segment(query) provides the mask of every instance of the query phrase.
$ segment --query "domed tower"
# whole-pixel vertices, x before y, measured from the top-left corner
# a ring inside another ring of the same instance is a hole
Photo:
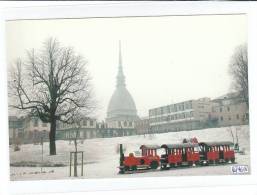
[[[107,116],[106,121],[109,128],[129,129],[133,129],[134,127],[134,122],[138,119],[136,107],[135,103],[131,95],[127,89],[126,86],[125,81],[125,77],[123,72],[122,63],[121,47],[121,43],[119,41],[119,62],[118,73],[116,79],[116,88],[110,100],[107,111]]]

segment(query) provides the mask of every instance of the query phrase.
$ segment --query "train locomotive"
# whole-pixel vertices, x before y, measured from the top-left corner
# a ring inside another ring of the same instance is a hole
[[[141,151],[141,156],[135,156],[132,152],[127,156],[124,155],[122,147],[122,144],[120,144],[120,167],[119,165],[120,173],[131,173],[136,172],[140,170],[152,170],[160,168],[162,170],[173,168],[182,167],[203,166],[220,164],[225,163],[235,163],[234,143],[230,142],[202,142],[198,143],[193,143],[171,144],[164,144],[160,146],[156,145],[143,145],[140,147]],[[164,150],[163,151],[160,157],[156,151],[160,149]]]
[[[143,145],[140,147],[141,151],[141,156],[138,157],[131,153],[127,156],[124,156],[122,145],[121,143],[120,148],[120,164],[119,169],[120,167],[120,173],[124,173],[130,171],[134,171],[144,169],[157,169],[160,165],[160,158],[158,154],[157,156],[157,150],[161,148],[160,147],[156,145]]]

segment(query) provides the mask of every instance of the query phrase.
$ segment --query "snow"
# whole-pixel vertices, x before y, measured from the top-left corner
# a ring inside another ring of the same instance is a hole
[[[109,138],[88,139],[78,145],[80,151],[84,151],[84,176],[79,178],[111,178],[132,177],[165,176],[217,175],[231,175],[231,164],[211,166],[174,169],[162,171],[158,170],[144,173],[128,174],[118,174],[119,159],[119,154],[117,148],[121,142],[126,150],[125,155],[126,155],[130,152],[137,151],[142,144],[158,144],[156,145],[166,144],[181,143],[184,137],[185,138],[197,137],[198,141],[232,141],[232,136],[228,129],[231,128],[234,133],[238,128],[238,136],[240,149],[245,149],[245,155],[236,154],[236,162],[240,165],[247,165],[250,171],[250,154],[249,131],[249,126],[238,126],[189,131],[173,132],[151,135],[143,135]],[[37,145],[29,144],[21,146],[21,150],[14,152],[12,148],[10,148],[10,163],[19,163],[28,162],[37,167],[17,167],[11,166],[11,180],[33,180],[56,179],[70,179],[75,177],[69,177],[69,152],[74,150],[74,144],[67,141],[56,141],[57,155],[53,156],[48,155],[49,151],[49,143],[44,143],[43,147],[44,152],[43,159],[44,163],[54,165],[51,167],[40,167],[42,164],[41,145]],[[55,164],[63,164],[63,167],[54,167]],[[79,166],[78,170],[79,176],[81,171]]]

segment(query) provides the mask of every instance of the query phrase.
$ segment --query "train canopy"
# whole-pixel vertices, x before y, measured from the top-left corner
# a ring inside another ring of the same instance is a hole
[[[163,144],[161,147],[161,148],[170,149],[186,148],[191,148],[199,146],[197,145],[199,144],[189,143],[184,143],[182,144]]]
[[[219,146],[230,145],[234,145],[233,142],[225,141],[223,142],[200,142],[199,145],[214,146]]]
[[[162,148],[158,145],[142,145],[141,144],[140,149],[159,149]]]

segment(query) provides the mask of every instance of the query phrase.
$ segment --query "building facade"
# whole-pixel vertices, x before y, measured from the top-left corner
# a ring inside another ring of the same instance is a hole
[[[149,132],[150,127],[149,124],[149,117],[145,117],[141,118],[139,120],[135,121],[135,124],[136,134],[141,135],[148,134]]]
[[[160,133],[174,131],[190,130],[203,128],[206,126],[206,122],[210,119],[210,115],[212,108],[212,103],[210,98],[203,98],[196,100],[191,100],[177,103],[155,108],[149,110],[149,128],[150,133]]]
[[[77,138],[82,139],[89,139],[97,137],[97,131],[96,133],[97,125],[96,119],[87,118],[83,118],[85,119],[81,120],[80,125],[70,124],[65,123],[61,122],[58,122],[57,126],[56,135],[57,139],[62,139],[67,140],[74,139],[77,135]],[[78,131],[78,136],[77,134]]]
[[[21,143],[25,143],[40,142],[41,139],[48,140],[48,136],[50,129],[50,125],[51,124],[42,122],[38,117],[30,116],[25,116],[19,117],[13,116],[9,116],[9,138],[10,144],[17,142]]]
[[[9,144],[17,143],[21,141],[22,138],[23,140],[24,132],[23,120],[22,120],[19,118],[15,116],[9,116]]]
[[[217,120],[217,126],[225,126],[240,125],[244,125],[249,124],[249,110],[246,103],[240,98],[237,97],[239,96],[235,93],[231,93],[215,99],[213,101],[213,106],[211,116],[214,120]]]

